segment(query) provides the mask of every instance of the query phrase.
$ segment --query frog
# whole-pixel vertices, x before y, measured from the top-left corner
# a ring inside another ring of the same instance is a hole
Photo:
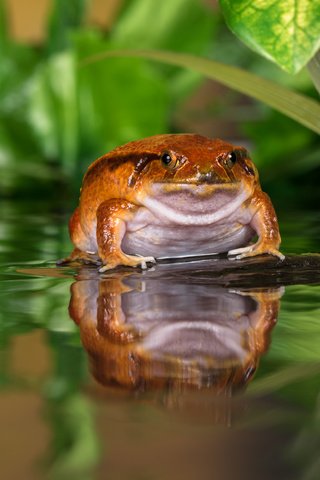
[[[198,134],[186,133],[161,134],[130,142],[116,148],[100,157],[91,164],[84,176],[80,193],[79,204],[69,220],[69,232],[74,248],[70,256],[58,263],[81,262],[98,264],[100,273],[122,266],[147,268],[161,258],[185,257],[226,253],[229,259],[238,260],[268,253],[283,261],[284,256],[279,250],[281,240],[277,217],[269,196],[262,190],[257,169],[250,157],[247,149],[217,138],[211,139]]]

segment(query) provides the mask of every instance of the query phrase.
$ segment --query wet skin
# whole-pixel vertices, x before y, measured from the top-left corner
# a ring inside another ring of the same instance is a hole
[[[261,189],[257,170],[244,148],[234,146],[219,139],[209,139],[200,135],[186,134],[159,135],[126,144],[97,159],[88,169],[83,181],[79,204],[69,222],[69,231],[75,250],[62,263],[73,261],[102,262],[101,272],[123,265],[146,268],[147,262],[155,262],[156,257],[169,257],[226,252],[239,258],[264,254],[269,254],[284,258],[278,250],[281,241],[276,214],[269,198]],[[259,237],[255,243],[250,243],[254,236]]]

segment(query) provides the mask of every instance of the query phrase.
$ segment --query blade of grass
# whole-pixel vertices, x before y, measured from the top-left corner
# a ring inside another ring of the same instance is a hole
[[[208,78],[215,80],[239,92],[249,96],[266,104],[278,111],[317,133],[320,133],[320,104],[316,101],[302,94],[292,91],[269,80],[264,79],[256,75],[239,68],[221,63],[208,59],[188,54],[183,54],[166,51],[138,50],[115,50],[98,54],[87,58],[82,61],[80,65],[85,66],[98,61],[106,60],[107,58],[120,56],[133,57],[140,57],[186,68],[192,69],[202,74]]]

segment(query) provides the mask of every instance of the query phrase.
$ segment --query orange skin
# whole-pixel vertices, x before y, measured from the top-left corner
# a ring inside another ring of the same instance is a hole
[[[143,329],[140,324],[141,318],[134,316],[138,322],[127,322],[127,315],[135,313],[135,303],[130,307],[130,292],[139,291],[139,282],[130,286],[125,283],[130,273],[116,272],[101,280],[94,276],[89,280],[85,272],[82,279],[81,270],[76,282],[72,284],[69,311],[71,317],[80,328],[81,340],[90,358],[91,369],[95,378],[105,386],[118,385],[134,389],[154,389],[163,388],[180,394],[183,389],[202,388],[206,389],[210,388],[217,393],[230,394],[230,387],[244,386],[252,377],[252,373],[257,369],[260,357],[267,351],[270,341],[270,334],[277,320],[283,288],[254,291],[218,289],[212,286],[212,298],[224,299],[217,309],[210,310],[211,314],[206,320],[213,325],[219,325],[219,319],[225,315],[226,323],[235,321],[235,330],[239,332],[238,340],[240,349],[246,352],[245,356],[235,354],[236,350],[230,349],[229,356],[220,357],[215,342],[219,343],[219,336],[212,336],[212,348],[211,353],[202,345],[203,350],[192,362],[192,367],[188,368],[185,361],[191,347],[186,344],[183,348],[183,329],[178,333],[176,342],[181,346],[175,354],[151,348],[145,349],[144,340],[153,335],[153,331],[159,329],[158,333],[169,324],[180,323],[174,316],[167,319],[168,310],[174,309],[174,296],[169,297],[169,304],[165,292],[161,288],[161,282],[156,281],[156,291],[147,276],[145,293],[141,292],[140,301],[149,310],[155,310],[155,323],[143,322]],[[185,305],[184,320],[188,323],[199,324],[206,309],[205,304],[200,303],[195,320],[191,305]],[[232,302],[239,295],[253,299],[251,310],[247,310],[244,305],[233,315]],[[191,294],[190,303],[195,299],[192,295],[195,285],[179,283],[179,276],[171,287],[180,286],[184,287],[179,291],[184,295]],[[223,343],[230,346],[234,343],[228,341],[228,328],[226,328]],[[199,348],[199,338],[196,334],[194,342],[195,351]],[[152,302],[154,291],[158,292],[156,304]],[[210,384],[208,384],[208,372],[215,373],[210,375]],[[159,317],[159,304],[163,307]],[[122,307],[126,303],[126,312]],[[129,301],[123,302],[125,296]],[[176,335],[173,330],[172,336]]]
[[[153,185],[161,185],[162,193],[179,193],[181,187],[186,188],[199,199],[214,198],[215,190],[232,192],[236,199],[238,189],[244,200],[239,206],[238,210],[248,215],[248,220],[238,222],[240,226],[247,223],[258,236],[258,241],[254,244],[233,244],[238,248],[229,250],[228,254],[236,254],[240,258],[268,253],[283,259],[283,255],[278,250],[281,241],[276,214],[269,198],[261,189],[257,170],[244,148],[237,147],[218,139],[212,140],[199,135],[188,134],[158,135],[121,146],[99,158],[90,166],[84,177],[79,204],[69,222],[70,236],[75,248],[71,255],[60,262],[80,261],[96,263],[102,262],[101,272],[121,265],[146,267],[146,263],[156,261],[153,257],[128,254],[122,250],[121,244],[130,222],[136,222],[138,212],[149,211],[145,204],[149,198],[154,198]],[[173,227],[184,222],[180,219],[165,218],[161,223],[167,227],[171,222]],[[171,216],[175,206],[174,202],[171,206]],[[212,232],[216,226],[212,221]],[[223,221],[228,225],[228,217]],[[219,207],[219,216],[223,210]]]

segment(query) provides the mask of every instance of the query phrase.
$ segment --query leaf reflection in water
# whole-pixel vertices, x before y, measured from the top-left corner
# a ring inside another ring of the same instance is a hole
[[[231,289],[205,284],[199,284],[178,278],[155,278],[128,273],[114,273],[101,278],[91,270],[90,276],[78,274],[78,280],[71,285],[70,315],[79,326],[83,345],[90,359],[92,373],[96,380],[105,386],[117,386],[133,391],[161,390],[166,392],[183,391],[206,390],[221,396],[229,395],[245,386],[256,370],[260,357],[268,348],[271,331],[276,322],[283,288],[255,289]]]

